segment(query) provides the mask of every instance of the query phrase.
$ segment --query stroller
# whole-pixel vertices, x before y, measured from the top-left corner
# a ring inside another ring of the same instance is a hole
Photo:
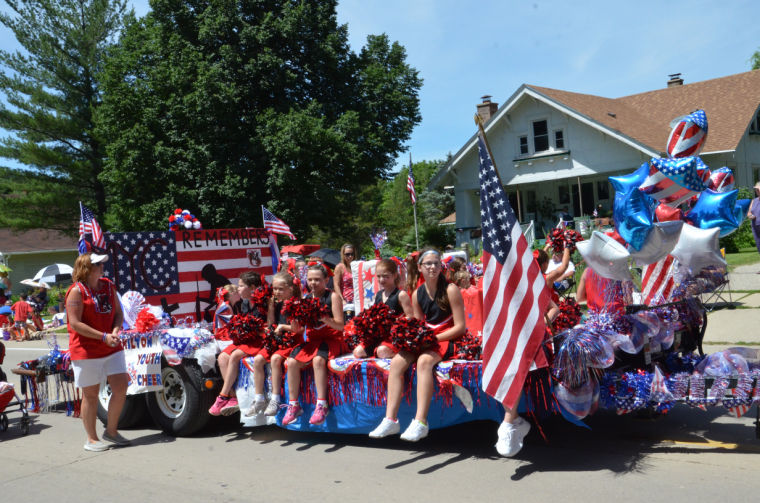
[[[29,434],[30,419],[23,401],[15,392],[14,386],[6,381],[7,377],[0,367],[0,431],[3,432],[8,429],[9,423],[7,413],[11,410],[20,412],[22,416],[19,425],[23,436]],[[4,344],[0,341],[0,365],[4,360],[6,350]]]

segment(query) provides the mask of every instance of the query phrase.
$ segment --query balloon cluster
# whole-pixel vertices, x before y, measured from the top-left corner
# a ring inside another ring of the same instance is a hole
[[[473,334],[468,330],[461,338],[456,341],[456,349],[454,359],[465,360],[480,360],[482,352],[482,339],[480,336]]]
[[[160,321],[150,310],[149,308],[143,308],[139,313],[134,324],[135,329],[139,332],[146,333],[151,331],[159,325]]]
[[[717,251],[719,237],[725,236],[736,230],[744,217],[744,202],[737,203],[738,190],[734,189],[734,175],[727,166],[711,171],[698,155],[706,140],[708,128],[705,111],[699,110],[671,122],[671,131],[667,144],[667,158],[654,158],[643,164],[632,174],[608,177],[615,190],[614,215],[616,233],[623,240],[627,253],[641,266],[656,262],[670,254],[696,274],[702,268],[710,265],[725,266],[725,262]],[[605,270],[596,271],[606,277]]]
[[[181,229],[193,229],[198,230],[202,229],[201,222],[188,210],[184,210],[178,207],[168,218],[169,230],[175,231]]]
[[[569,249],[572,254],[576,247],[575,243],[584,240],[582,236],[577,230],[566,228],[567,229],[555,228],[549,234],[546,239],[547,242],[555,253],[561,253],[565,248]]]
[[[555,335],[567,329],[571,329],[581,321],[582,313],[581,309],[577,302],[572,298],[565,298],[558,305],[560,313],[555,319],[552,324],[552,331]]]
[[[268,315],[269,302],[272,296],[272,288],[265,280],[262,285],[256,288],[251,295],[251,303],[252,307],[265,317]]]
[[[261,342],[263,336],[264,322],[254,315],[246,314],[236,314],[231,319],[228,325],[228,332],[234,345],[253,345]]]
[[[349,346],[355,347],[360,343],[368,354],[372,352],[376,346],[386,339],[390,337],[391,328],[396,320],[391,310],[386,304],[380,303],[372,306],[364,310],[352,320],[352,328],[348,330],[348,334],[344,331],[344,335]]]
[[[432,330],[421,320],[414,318],[399,317],[390,332],[392,344],[400,350],[406,351],[417,354],[426,348],[436,343],[437,339]]]
[[[332,316],[328,306],[321,303],[319,299],[311,297],[301,299],[295,298],[291,298],[283,302],[282,313],[290,320],[294,320],[304,326],[313,328],[320,325],[322,318]]]
[[[264,349],[271,355],[279,350],[293,347],[301,342],[301,338],[293,332],[287,331],[276,332],[277,325],[273,324],[266,328],[264,339]]]

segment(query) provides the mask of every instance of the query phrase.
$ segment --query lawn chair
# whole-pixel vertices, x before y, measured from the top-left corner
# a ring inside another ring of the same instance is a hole
[[[701,295],[701,299],[706,311],[710,312],[716,308],[718,303],[722,302],[727,305],[730,309],[734,308],[728,270],[724,268],[723,273],[723,280],[716,285],[714,289]],[[721,248],[721,254],[725,259],[725,248]]]

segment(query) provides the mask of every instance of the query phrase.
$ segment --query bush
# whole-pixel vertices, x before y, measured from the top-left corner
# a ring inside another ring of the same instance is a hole
[[[727,236],[719,239],[720,247],[725,248],[726,253],[737,253],[742,248],[755,246],[754,238],[751,229],[751,223],[749,219],[745,219],[736,231]],[[743,187],[739,187],[738,199],[752,199],[754,195],[752,188]]]

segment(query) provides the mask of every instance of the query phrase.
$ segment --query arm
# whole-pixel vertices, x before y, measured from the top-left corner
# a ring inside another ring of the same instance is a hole
[[[549,304],[547,310],[545,314],[545,321],[547,326],[551,326],[551,324],[554,320],[559,314],[559,308],[555,302],[550,299]]]
[[[399,303],[403,310],[404,314],[407,318],[411,318],[415,317],[411,299],[409,295],[404,291],[400,289],[398,297]]]
[[[459,288],[454,284],[449,284],[447,288],[447,293],[451,307],[454,325],[452,327],[437,335],[438,341],[449,341],[457,339],[465,333],[466,326],[465,325],[464,303]]]
[[[574,275],[575,269],[574,265],[572,261],[569,261],[568,264],[566,272],[559,278],[559,281],[572,277]]]
[[[337,265],[334,271],[334,291],[338,293],[342,301],[346,301],[343,297],[342,288],[342,280],[344,272],[345,267],[342,263]]]
[[[752,213],[752,210],[758,198],[753,198],[750,203],[747,214],[747,217],[750,219],[755,219],[755,217]]]
[[[118,333],[122,330],[124,320],[122,308],[121,303],[118,298],[118,294],[116,291],[115,287],[112,287],[112,292],[114,300],[114,318],[112,328],[112,334],[115,339],[119,341],[118,337]]]
[[[269,303],[268,302],[267,319],[267,326],[274,324],[275,324],[275,318],[274,297],[271,297]]]
[[[577,287],[576,296],[576,300],[579,302],[583,302],[587,300],[585,289],[585,285],[588,268],[583,273]]]
[[[334,290],[331,294],[332,310],[332,318],[325,316],[322,320],[329,326],[335,330],[342,331],[344,327],[343,308],[342,298]]]
[[[546,280],[549,285],[551,285],[561,277],[565,272],[568,266],[570,259],[570,250],[566,247],[563,252],[562,261],[560,265],[555,269],[546,275]]]
[[[82,321],[83,305],[81,294],[78,287],[73,287],[69,293],[66,300],[66,305],[68,320],[68,325],[77,333],[81,336],[97,340],[103,340],[103,333],[91,327]],[[105,343],[111,346],[116,346],[119,342],[118,337],[114,334],[107,334]]]

